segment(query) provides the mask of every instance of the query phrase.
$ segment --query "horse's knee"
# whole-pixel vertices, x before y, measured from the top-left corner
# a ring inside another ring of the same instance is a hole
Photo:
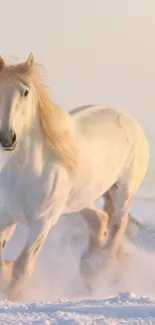
[[[94,251],[94,250],[102,247],[104,242],[106,241],[108,234],[109,218],[107,213],[103,212],[98,212],[94,223],[89,234],[90,235],[89,240],[89,244],[91,252],[92,251]]]
[[[102,237],[103,235],[105,236],[108,229],[109,223],[109,215],[105,212],[99,210],[94,206],[91,205],[90,207],[86,208],[81,211],[81,214],[90,232],[94,234],[100,234]]]
[[[99,223],[98,235],[97,233],[98,237],[98,239],[101,244],[104,240],[105,241],[106,238],[108,234],[109,222],[109,217],[107,213],[106,212],[102,212],[101,216],[100,214]]]

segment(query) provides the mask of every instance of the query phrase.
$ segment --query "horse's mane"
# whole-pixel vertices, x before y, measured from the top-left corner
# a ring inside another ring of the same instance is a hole
[[[79,157],[75,138],[71,129],[70,117],[69,113],[63,110],[59,107],[54,104],[51,100],[48,93],[47,88],[42,78],[40,71],[41,64],[34,63],[31,71],[27,71],[24,66],[24,64],[8,65],[0,75],[0,79],[4,74],[16,78],[23,81],[26,85],[33,85],[36,94],[36,98],[38,102],[38,111],[41,130],[47,144],[50,149],[61,161],[66,168],[71,174],[75,176],[78,167]]]
[[[42,131],[46,139],[47,143],[50,148],[61,160],[67,169],[73,174],[77,173],[76,172],[78,161],[78,154],[75,139],[72,132],[71,127],[70,118],[69,114],[53,103],[50,98],[48,93],[47,88],[41,78],[37,70],[34,76],[33,82],[37,95],[38,99],[38,103],[40,124]]]

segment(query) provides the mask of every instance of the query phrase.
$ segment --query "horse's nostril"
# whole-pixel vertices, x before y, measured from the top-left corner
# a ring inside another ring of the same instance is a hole
[[[16,134],[14,132],[12,135],[12,143],[13,145],[16,141]]]
[[[17,140],[16,138],[16,134],[12,131],[10,131],[10,132],[6,134],[1,132],[0,133],[0,142],[2,147],[7,150],[14,150],[12,149],[16,146],[14,146]]]

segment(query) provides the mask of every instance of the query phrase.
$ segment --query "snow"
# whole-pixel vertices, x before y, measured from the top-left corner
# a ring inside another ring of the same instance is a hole
[[[125,246],[126,250],[129,254],[129,265],[125,268],[120,268],[113,264],[110,269],[106,269],[104,262],[104,255],[101,253],[92,260],[96,268],[96,276],[93,282],[93,289],[91,295],[86,291],[79,272],[79,259],[87,241],[87,230],[84,226],[83,222],[77,214],[72,216],[63,216],[56,227],[52,231],[38,260],[33,278],[26,290],[23,302],[12,302],[1,297],[0,304],[0,325],[11,325],[36,324],[34,325],[67,324],[101,325],[108,324],[113,325],[134,324],[155,324],[155,258],[154,254],[155,244],[155,239],[144,231],[137,230],[135,226],[132,229],[135,236],[135,245],[129,242],[125,238]],[[148,224],[151,231],[155,234],[155,202],[152,200],[136,199],[132,208],[132,215]],[[15,258],[19,253],[25,241],[27,229],[23,226],[19,226],[15,234],[6,247],[4,252],[6,258]],[[119,274],[118,282],[111,282],[111,277],[115,274]]]
[[[83,324],[87,325],[100,324],[120,324],[155,324],[155,298],[141,297],[137,297],[133,294],[129,293],[120,294],[116,297],[106,299],[94,300],[68,301],[66,300],[53,303],[37,303],[31,304],[17,303],[13,303],[6,301],[0,302],[0,324],[10,325],[17,324],[43,324],[47,325],[54,324]]]

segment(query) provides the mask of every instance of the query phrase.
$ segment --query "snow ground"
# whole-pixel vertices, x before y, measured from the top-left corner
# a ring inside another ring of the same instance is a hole
[[[39,325],[62,324],[82,324],[87,325],[100,324],[104,325],[111,324],[109,325],[140,324],[155,324],[155,298],[140,297],[136,297],[132,294],[126,293],[124,294],[120,294],[116,297],[105,299],[95,300],[67,301],[60,301],[53,303],[37,303],[33,304],[15,303],[4,301],[0,303],[0,324],[10,325],[19,324],[35,324]]]
[[[94,278],[92,295],[88,295],[84,288],[82,280],[79,273],[79,258],[86,244],[87,238],[87,232],[79,216],[74,215],[67,217],[63,216],[58,224],[51,233],[39,258],[33,278],[25,294],[25,301],[21,302],[12,302],[2,299],[0,302],[0,325],[27,324],[43,325],[41,324],[82,324],[86,325],[105,324],[115,325],[130,324],[155,324],[155,239],[142,231],[138,231],[134,226],[133,230],[135,237],[135,245],[132,244],[125,240],[126,250],[129,254],[130,260],[128,267],[125,269],[119,269],[120,279],[116,284],[110,282],[111,274],[119,270],[114,265],[108,271],[104,267],[104,256],[100,255],[93,260],[96,267],[96,277]],[[155,202],[152,200],[143,200],[137,199],[133,205],[132,212],[136,218],[150,224],[150,228],[155,231]],[[19,226],[13,238],[5,249],[5,258],[15,258],[21,249],[26,237],[26,228],[23,226]]]

